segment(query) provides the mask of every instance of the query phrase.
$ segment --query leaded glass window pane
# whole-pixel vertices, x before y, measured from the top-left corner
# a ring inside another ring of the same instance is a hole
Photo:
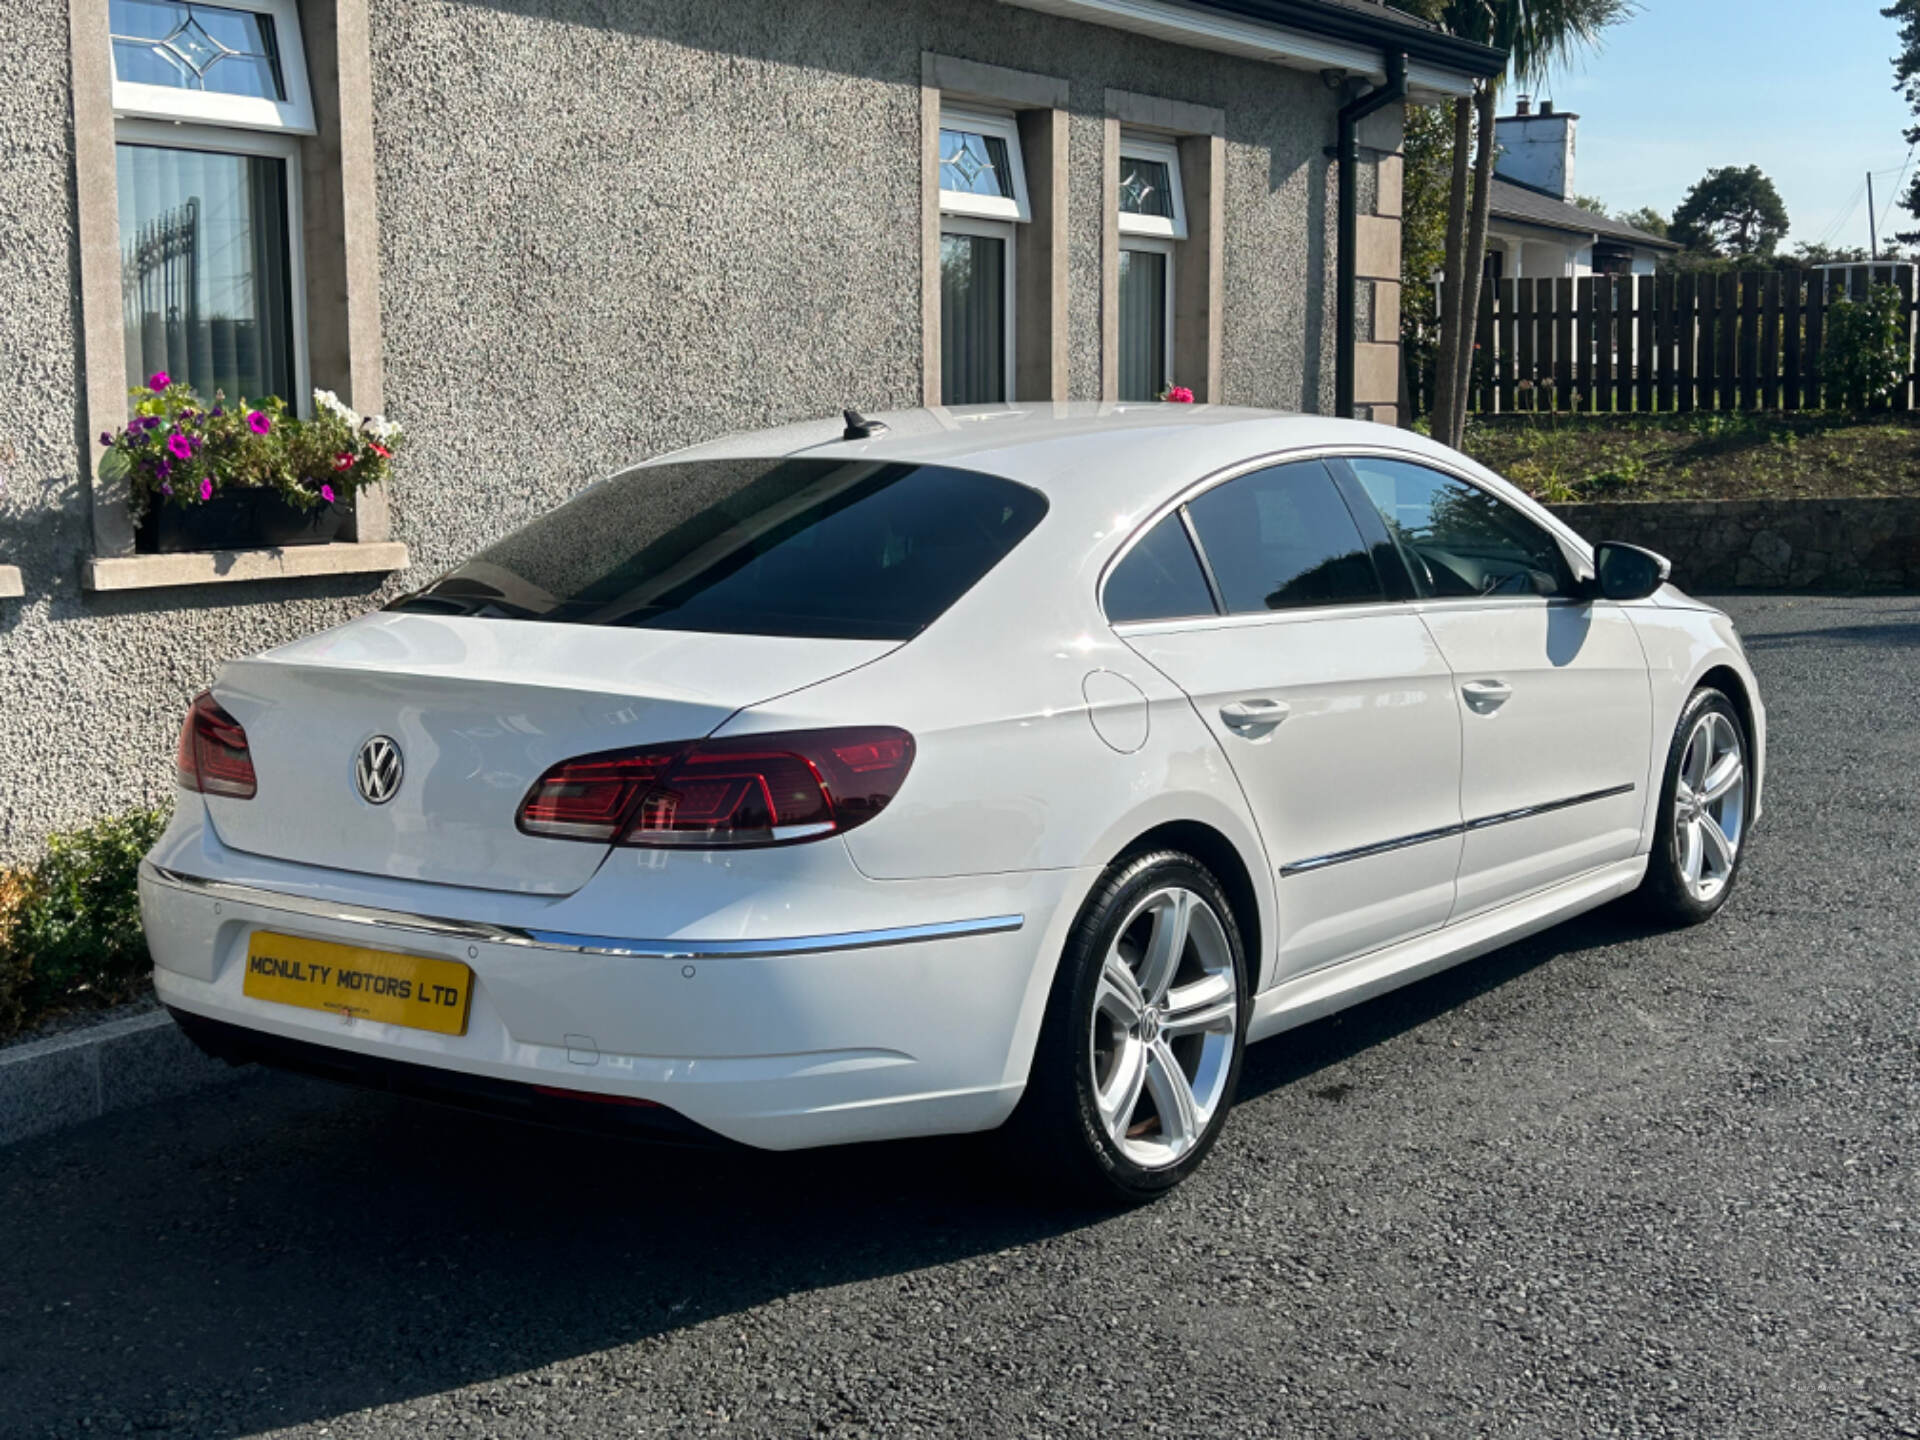
[[[127,375],[138,380],[160,370],[189,383],[205,399],[222,390],[229,399],[295,396],[286,163],[283,159],[123,143],[116,147]]]
[[[1008,398],[1006,378],[1006,320],[1007,240],[992,236],[950,232],[941,236],[942,302],[941,332],[943,405],[1001,402]]]
[[[1121,160],[1120,207],[1122,213],[1173,219],[1174,211],[1169,166],[1164,162],[1123,155]]]
[[[1168,387],[1167,360],[1168,256],[1154,251],[1122,249],[1119,256],[1120,360],[1119,398],[1124,401],[1156,400]]]
[[[945,191],[980,196],[1011,199],[1015,196],[1008,145],[1003,138],[961,130],[943,128],[940,133],[940,188]]]
[[[174,0],[110,0],[110,25],[116,77],[123,82],[282,101],[286,96],[272,17],[255,12]]]

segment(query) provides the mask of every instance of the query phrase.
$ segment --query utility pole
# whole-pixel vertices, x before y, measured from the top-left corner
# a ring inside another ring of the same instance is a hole
[[[1868,171],[1866,177],[1867,199],[1869,211],[1870,243],[1870,258],[1877,263],[1877,223],[1872,184],[1872,172]]]

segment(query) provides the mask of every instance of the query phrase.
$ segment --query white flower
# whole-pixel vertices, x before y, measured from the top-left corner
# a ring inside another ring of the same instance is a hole
[[[353,410],[341,401],[335,392],[316,388],[313,393],[313,399],[316,405],[329,411],[346,421],[349,425],[358,426],[361,422],[361,417]]]
[[[362,428],[375,439],[385,441],[399,435],[401,426],[387,420],[382,416],[375,415],[364,419],[361,423]]]

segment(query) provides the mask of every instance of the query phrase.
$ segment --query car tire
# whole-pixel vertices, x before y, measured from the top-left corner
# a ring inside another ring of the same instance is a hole
[[[1696,688],[1680,715],[1669,746],[1648,870],[1638,895],[1644,912],[1652,919],[1674,925],[1695,925],[1710,919],[1725,902],[1737,878],[1745,854],[1751,808],[1751,748],[1745,725],[1728,696],[1714,687]]]
[[[1036,1178],[1081,1200],[1107,1206],[1137,1204],[1170,1190],[1201,1165],[1223,1129],[1239,1079],[1248,1010],[1248,966],[1232,908],[1216,878],[1194,858],[1163,849],[1126,858],[1109,871],[1082,908],[1054,979],[1026,1090],[1010,1128]]]

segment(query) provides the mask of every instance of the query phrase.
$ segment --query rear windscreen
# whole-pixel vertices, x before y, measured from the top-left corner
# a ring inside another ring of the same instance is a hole
[[[916,635],[970,588],[1040,522],[1048,505],[1038,492],[1005,479],[948,467],[809,459],[735,459],[646,466],[613,477],[484,551],[423,589],[392,602],[394,610],[572,623],[795,637],[903,640]]]

